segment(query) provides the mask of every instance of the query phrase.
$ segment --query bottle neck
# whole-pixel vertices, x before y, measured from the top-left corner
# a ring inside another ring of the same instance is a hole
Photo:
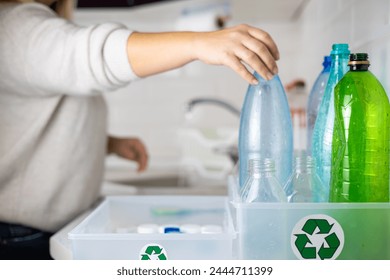
[[[251,177],[259,178],[260,177],[271,177],[275,175],[275,167],[274,162],[270,159],[259,160],[257,159],[253,160],[253,159],[249,161],[248,168],[248,175]]]
[[[330,73],[330,75],[334,77],[334,81],[336,81],[336,83],[343,77],[346,72],[348,72],[348,63],[349,59],[348,54],[343,53],[341,54],[332,55],[332,59],[333,59],[331,68]]]
[[[346,69],[349,61],[349,58],[348,54],[342,53],[344,54],[340,54],[332,55],[332,64],[331,69],[335,70],[338,69]]]
[[[313,171],[315,167],[315,164],[313,159],[309,156],[304,156],[300,157],[297,157],[295,160],[295,172],[298,174],[303,174],[303,173],[307,174],[311,174]]]
[[[330,72],[331,66],[331,64],[326,64],[328,65],[325,65],[322,71],[323,72]]]

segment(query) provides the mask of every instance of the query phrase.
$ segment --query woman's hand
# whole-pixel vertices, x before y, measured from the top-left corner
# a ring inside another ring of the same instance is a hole
[[[120,138],[108,137],[108,144],[107,151],[109,154],[112,153],[118,155],[118,156],[138,163],[138,172],[144,171],[146,169],[148,161],[148,156],[146,148],[142,141],[137,138]]]
[[[225,65],[231,68],[249,83],[256,84],[257,80],[247,69],[244,65],[247,65],[258,73],[267,80],[271,80],[273,76],[278,73],[278,68],[276,62],[279,58],[279,52],[275,43],[269,34],[260,29],[246,25],[240,25],[235,27],[213,32],[199,33],[196,40],[195,49],[197,54],[197,58],[208,64],[221,65]]]
[[[144,77],[180,67],[194,60],[199,60],[207,64],[222,65],[230,67],[249,83],[256,84],[257,80],[245,66],[248,66],[259,73],[262,77],[268,80],[272,78],[278,71],[276,62],[279,58],[279,52],[275,43],[269,34],[262,30],[248,25],[238,25],[238,26],[217,31],[209,32],[176,32],[154,33],[141,33],[135,32],[129,37],[127,46],[128,58],[134,73],[141,77]]]

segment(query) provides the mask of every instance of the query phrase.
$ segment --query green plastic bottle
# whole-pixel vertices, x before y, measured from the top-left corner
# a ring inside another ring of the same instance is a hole
[[[349,64],[350,69],[335,87],[335,119],[333,136],[332,151],[330,202],[389,202],[389,152],[390,130],[390,107],[388,98],[383,87],[373,74],[368,70],[369,64],[367,53],[350,54]]]

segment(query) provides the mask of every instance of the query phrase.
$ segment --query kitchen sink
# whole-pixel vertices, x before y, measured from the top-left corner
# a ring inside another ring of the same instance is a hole
[[[172,175],[174,176],[162,176],[147,178],[135,178],[120,180],[114,180],[115,183],[118,183],[124,185],[129,185],[139,187],[188,187],[189,185],[187,181],[183,178],[177,175]]]

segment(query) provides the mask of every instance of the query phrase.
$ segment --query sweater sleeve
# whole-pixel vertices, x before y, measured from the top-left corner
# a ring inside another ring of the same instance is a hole
[[[80,27],[59,17],[44,5],[36,4],[23,4],[13,9],[6,20],[7,28],[6,36],[10,43],[9,55],[10,65],[12,69],[9,73],[12,79],[20,85],[25,87],[24,94],[47,95],[65,94],[76,95],[87,95],[96,94],[102,91],[111,91],[126,85],[137,77],[131,68],[127,55],[127,41],[132,31],[128,30],[124,25],[109,23],[85,27]]]

